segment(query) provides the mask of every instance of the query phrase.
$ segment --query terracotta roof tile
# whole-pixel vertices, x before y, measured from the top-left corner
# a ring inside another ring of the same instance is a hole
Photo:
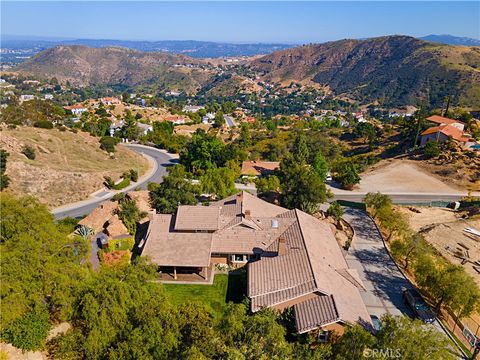
[[[318,295],[318,296],[295,305],[294,308],[296,328],[299,333],[307,332],[315,329],[321,326],[338,321],[339,317],[334,300],[332,296]]]

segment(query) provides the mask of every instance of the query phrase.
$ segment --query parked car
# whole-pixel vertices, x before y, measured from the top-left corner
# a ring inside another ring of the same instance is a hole
[[[430,324],[434,322],[436,317],[434,313],[431,309],[425,302],[419,293],[414,290],[408,289],[403,291],[403,298],[405,302],[412,310],[416,316],[424,322]]]
[[[370,316],[372,323],[372,332],[375,334],[381,330],[382,329],[382,325],[381,320],[377,317],[379,316],[374,315],[370,315]]]

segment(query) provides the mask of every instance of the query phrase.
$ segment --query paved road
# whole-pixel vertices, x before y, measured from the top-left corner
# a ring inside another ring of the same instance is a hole
[[[136,183],[122,190],[122,192],[127,192],[137,188],[146,189],[149,182],[161,182],[166,172],[166,168],[173,165],[178,162],[178,156],[164,152],[165,151],[141,145],[130,144],[121,146],[127,146],[134,151],[138,153],[143,154],[151,160],[154,164],[154,170],[151,175],[140,178],[138,183]],[[94,198],[89,199],[57,208],[52,211],[56,219],[60,219],[66,217],[80,217],[88,214],[102,202],[109,199],[114,196],[117,192],[113,191],[102,191],[96,194]]]
[[[384,194],[389,196],[392,200],[393,203],[400,204],[412,204],[416,203],[420,204],[425,203],[430,203],[435,201],[439,201],[452,202],[460,200],[464,197],[468,195],[468,193],[447,194],[443,193],[390,193],[386,192]],[[356,192],[348,193],[340,193],[333,191],[335,201],[336,200],[341,200],[357,202],[362,202],[364,197],[365,197],[366,193],[354,193]]]
[[[379,316],[388,313],[395,315],[399,315],[410,312],[402,299],[402,293],[403,289],[412,288],[409,282],[405,279],[388,254],[381,237],[374,223],[363,211],[350,208],[345,208],[344,219],[351,224],[355,231],[355,236],[349,249],[346,258],[349,267],[356,269],[365,285],[367,291],[361,293],[363,299],[370,313]]]
[[[360,276],[366,289],[361,295],[370,314],[380,317],[385,313],[389,313],[393,315],[406,315],[413,317],[411,310],[407,307],[403,300],[402,295],[404,289],[412,289],[414,288],[409,281],[405,278],[389,255],[385,247],[381,236],[372,219],[363,211],[346,207],[344,210],[344,219],[354,228],[355,234],[352,244],[346,256],[346,260],[350,268],[356,269]],[[437,320],[433,325],[439,332],[447,336],[447,335]],[[458,353],[458,351],[452,342],[452,350]],[[457,358],[463,358],[459,352]]]
[[[234,127],[235,125],[235,123],[233,117],[232,117],[228,115],[224,115],[224,117],[227,127]]]

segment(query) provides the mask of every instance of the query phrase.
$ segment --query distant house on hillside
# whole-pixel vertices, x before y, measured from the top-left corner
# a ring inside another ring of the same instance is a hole
[[[357,323],[364,325],[371,324],[369,314],[360,294],[365,289],[357,271],[349,268],[329,224],[297,209],[289,210],[266,202],[246,192],[242,192],[207,206],[179,206],[175,215],[151,213],[148,229],[142,247],[142,256],[147,256],[157,265],[161,281],[194,281],[208,283],[214,275],[214,267],[226,264],[237,267],[246,265],[248,278],[246,291],[251,301],[251,312],[256,312],[266,307],[281,311],[292,307],[298,333],[316,331],[319,335],[318,339],[326,341],[331,333],[342,335],[346,326]]]
[[[191,113],[195,113],[199,111],[200,110],[205,108],[204,106],[186,105],[183,108],[183,112]]]
[[[121,100],[115,97],[104,97],[100,99],[100,102],[107,106],[112,105],[119,105],[122,103]]]
[[[87,108],[80,104],[74,104],[76,105],[68,106],[64,106],[63,108],[72,112],[73,115],[77,115],[78,116],[87,111]]]
[[[242,163],[241,174],[242,177],[255,177],[266,176],[270,174],[275,170],[279,169],[279,162],[257,161],[245,161]]]
[[[149,124],[146,124],[138,122],[137,125],[137,126],[143,135],[147,135],[149,132],[153,131],[153,126]]]
[[[471,136],[463,132],[464,130],[465,124],[459,121],[436,115],[434,115],[427,118],[426,120],[437,125],[429,128],[422,132],[421,137],[421,141],[420,145],[423,146],[427,143],[433,141],[440,143],[442,143],[450,139],[463,143],[465,143],[471,140]]]
[[[21,96],[20,94],[19,101],[21,102],[30,101],[35,99],[35,96],[34,95],[22,94]]]
[[[165,117],[165,121],[172,122],[172,123],[177,125],[181,124],[185,124],[186,122],[185,118],[183,116],[177,115],[172,115]]]

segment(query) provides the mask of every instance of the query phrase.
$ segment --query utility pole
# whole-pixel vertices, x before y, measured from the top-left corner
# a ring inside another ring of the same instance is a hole
[[[416,134],[415,139],[413,146],[413,148],[416,148],[418,143],[418,140],[423,123],[424,113],[425,108],[424,101],[422,100],[419,111],[418,112],[418,117]]]
[[[446,106],[442,115],[442,116],[446,117],[448,115],[449,107],[450,107],[451,95],[449,95],[445,98],[446,100],[447,101]]]

